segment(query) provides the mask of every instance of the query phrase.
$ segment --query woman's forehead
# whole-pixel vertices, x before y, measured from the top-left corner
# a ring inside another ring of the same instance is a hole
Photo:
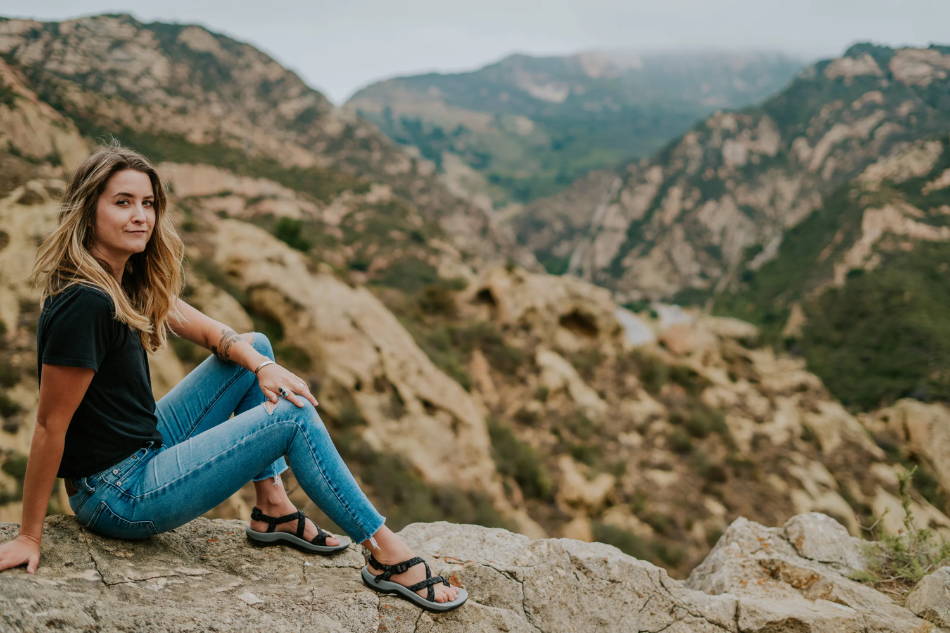
[[[152,196],[153,192],[150,177],[143,172],[131,169],[124,169],[113,174],[109,179],[103,192],[107,196],[123,193],[131,194],[140,197]]]

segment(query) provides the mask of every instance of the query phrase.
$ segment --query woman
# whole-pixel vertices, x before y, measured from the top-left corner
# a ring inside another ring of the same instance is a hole
[[[348,545],[320,529],[294,507],[280,481],[288,458],[305,493],[371,555],[361,574],[367,585],[381,592],[394,593],[434,612],[460,607],[468,595],[432,572],[390,529],[356,483],[335,448],[315,408],[318,403],[305,381],[275,362],[269,341],[260,332],[240,335],[181,300],[183,246],[168,217],[164,190],[156,170],[139,154],[115,144],[95,151],[78,169],[64,195],[59,225],[38,250],[32,278],[43,284],[43,307],[37,328],[39,407],[23,488],[23,511],[19,537],[0,546],[0,570],[26,564],[29,574],[39,565],[43,521],[54,479],[63,476],[77,520],[92,531],[115,538],[138,539],[182,525],[222,502],[249,480],[253,480],[257,499],[246,534],[254,541],[291,545],[307,551],[332,554]],[[214,352],[156,405],[152,393],[146,353],[166,344],[166,329]]]

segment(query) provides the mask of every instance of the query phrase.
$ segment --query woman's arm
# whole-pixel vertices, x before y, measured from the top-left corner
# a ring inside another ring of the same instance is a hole
[[[233,362],[252,371],[262,362],[269,358],[257,352],[250,343],[251,339],[249,335],[240,336],[225,324],[211,318],[179,298],[177,302],[177,308],[182,318],[169,317],[169,325],[181,337],[207,349],[223,360]]]
[[[55,479],[62,458],[65,434],[72,417],[88,388],[95,373],[94,369],[43,364],[37,421],[33,436],[24,480],[22,517],[19,537],[0,546],[0,571],[26,563],[28,572],[33,574],[39,563],[40,547],[44,519]]]
[[[256,351],[252,344],[253,339],[250,333],[239,335],[227,325],[208,316],[179,298],[177,302],[177,308],[182,318],[169,316],[169,325],[179,336],[208,349],[223,361],[232,362],[252,371],[269,358]],[[292,394],[300,394],[315,406],[319,404],[311,393],[306,382],[288,370],[278,365],[268,365],[258,373],[259,384],[266,397],[273,402],[277,401],[279,388],[284,387],[291,393],[287,398],[297,406],[303,406]]]

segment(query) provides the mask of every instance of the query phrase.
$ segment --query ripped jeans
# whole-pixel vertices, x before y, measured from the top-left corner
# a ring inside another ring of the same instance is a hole
[[[258,481],[273,477],[287,469],[286,455],[303,490],[356,544],[368,540],[384,523],[384,519],[361,490],[336,449],[325,426],[313,405],[302,397],[303,408],[282,397],[276,405],[267,402],[254,373],[235,364],[225,363],[211,354],[156,404],[157,425],[165,443],[161,447],[145,446],[123,460],[98,473],[74,480],[78,490],[68,500],[80,523],[96,533],[116,538],[139,539],[178,527],[220,504],[250,480]],[[257,351],[273,360],[273,350],[266,336],[255,331],[252,344]]]

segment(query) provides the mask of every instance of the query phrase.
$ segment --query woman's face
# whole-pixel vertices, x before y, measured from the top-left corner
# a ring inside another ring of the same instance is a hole
[[[91,249],[112,263],[123,266],[128,257],[136,253],[143,252],[152,234],[156,218],[153,190],[148,175],[142,172],[130,169],[124,169],[113,174],[109,179],[97,202],[95,222],[95,239]]]

